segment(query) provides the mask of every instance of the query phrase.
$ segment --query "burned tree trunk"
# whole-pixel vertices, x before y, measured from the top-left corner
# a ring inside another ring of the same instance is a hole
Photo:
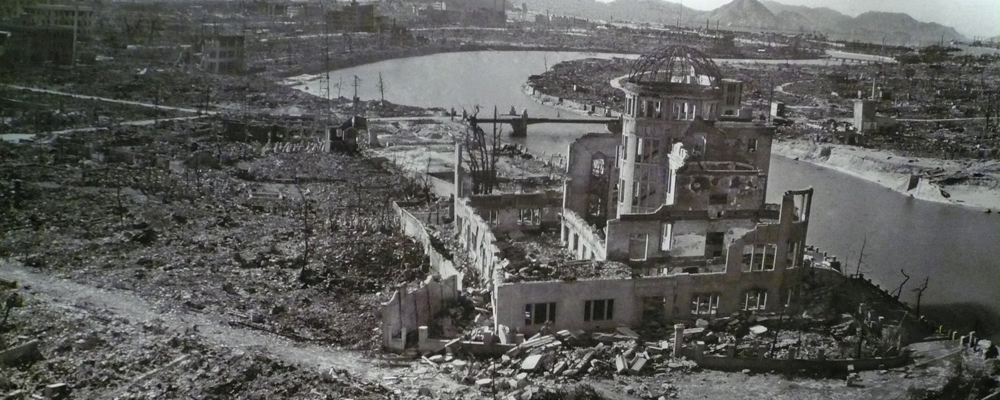
[[[486,133],[475,121],[478,110],[478,106],[475,112],[469,119],[471,123],[464,137],[465,145],[468,154],[467,164],[473,184],[473,194],[488,194],[493,192],[497,185],[497,157],[502,129],[494,123],[490,134]],[[495,107],[494,112],[494,120],[498,114]]]
[[[917,298],[916,303],[915,312],[918,317],[920,316],[920,309],[922,296],[925,290],[927,289],[929,281],[929,277],[925,277],[924,283],[919,287],[912,291],[917,293]]]
[[[899,300],[903,288],[910,278],[910,276],[905,273],[905,270],[901,269],[900,271],[901,273],[905,278],[894,293],[895,300]]]

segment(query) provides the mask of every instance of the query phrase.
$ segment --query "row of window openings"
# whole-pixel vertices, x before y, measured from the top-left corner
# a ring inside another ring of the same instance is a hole
[[[518,225],[540,225],[541,221],[542,209],[518,209],[518,219],[517,221]],[[492,225],[499,225],[499,210],[489,210],[487,222]]]
[[[550,302],[548,303],[525,304],[525,326],[536,325],[541,325],[547,323],[555,323],[556,319],[556,302]],[[614,317],[614,299],[603,299],[601,300],[588,300],[584,302],[584,312],[583,319],[585,322],[598,321],[611,321]]]
[[[659,154],[660,142],[658,139],[649,139],[637,138],[635,153],[635,159],[637,163],[648,163],[657,161],[655,157]],[[619,151],[620,159],[624,161],[628,159],[628,152],[629,136],[623,135],[622,145]],[[707,140],[702,134],[700,143],[692,149],[694,153],[705,154],[707,150]],[[754,138],[749,138],[746,143],[746,153],[755,153],[758,146],[758,139]],[[671,140],[668,147],[669,148],[673,147],[673,140]]]
[[[651,118],[661,118],[665,117],[664,110],[662,106],[663,102],[656,100],[637,100],[633,98],[628,98],[626,105],[626,114],[636,117]],[[675,120],[693,120],[698,114],[698,106],[694,103],[675,101],[672,108],[670,119]],[[716,114],[717,104],[711,103],[707,105],[708,116]],[[727,104],[734,102],[733,98],[727,98]]]
[[[538,325],[556,322],[556,302],[525,304],[525,326]],[[589,300],[584,302],[583,322],[600,321],[610,321],[614,319],[614,299],[604,299],[602,300]],[[718,294],[697,294],[692,297],[691,308],[691,315],[717,315],[722,296]],[[761,311],[767,309],[768,291],[758,289],[744,292],[741,307],[742,311]],[[794,289],[788,289],[784,305],[789,307],[794,293]]]
[[[210,51],[209,53],[209,57],[212,58],[217,58],[217,54],[219,59],[220,58],[231,58],[236,57],[237,52],[235,50],[233,51],[220,51],[218,52],[214,51]]]
[[[744,271],[774,271],[777,248],[776,244],[761,244],[744,246],[743,259]],[[706,251],[705,257],[723,257],[723,249],[725,242],[725,232],[707,232],[705,241]],[[660,247],[661,251],[672,251],[672,223],[662,223],[662,229]],[[789,241],[787,255],[788,267],[793,268],[798,255],[799,243]],[[645,249],[649,236],[645,234],[636,234],[631,237],[632,244],[638,245],[633,247]],[[639,260],[647,259],[644,250],[640,258],[630,254],[630,259]]]
[[[719,294],[700,294],[692,296],[691,311],[692,315],[717,315],[721,297]],[[768,298],[768,292],[765,290],[758,289],[744,292],[741,307],[742,311],[758,311],[766,309]],[[794,293],[794,289],[788,289],[785,299],[785,306],[790,306]]]
[[[655,157],[660,153],[660,140],[656,139],[649,139],[637,138],[637,141],[635,151],[636,162],[639,163],[655,162]],[[622,160],[628,160],[628,150],[629,136],[623,134],[623,142],[620,152]]]
[[[644,202],[649,197],[653,196],[657,193],[651,182],[641,181],[634,181],[632,187],[632,206],[638,206]],[[713,194],[709,195],[709,205],[725,205],[729,204],[729,196],[724,192],[719,194]],[[675,175],[672,170],[668,170],[667,184],[665,188],[667,194],[671,194],[675,183]],[[619,189],[625,185],[624,178],[619,182],[618,192],[618,199],[619,203],[624,203],[625,192]]]

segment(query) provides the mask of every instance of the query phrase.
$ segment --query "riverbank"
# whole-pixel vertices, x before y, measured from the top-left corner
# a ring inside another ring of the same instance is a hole
[[[596,116],[619,117],[621,113],[609,107],[593,104],[587,104],[550,95],[545,94],[539,91],[529,82],[522,85],[522,92],[537,104],[562,110],[575,114],[586,116]]]
[[[1000,161],[950,160],[902,157],[890,152],[837,144],[817,143],[800,139],[778,139],[772,145],[772,153],[784,157],[807,162],[869,181],[921,200],[985,209],[996,211],[1000,208]]]
[[[351,54],[351,58],[337,59],[331,59],[329,63],[329,70],[332,71],[385,61],[414,57],[428,56],[438,54],[483,51],[542,51],[565,52],[606,53],[619,53],[615,50],[608,48],[573,48],[562,46],[537,46],[510,44],[463,44],[456,46],[433,46],[357,54]],[[277,74],[277,78],[288,79],[300,77],[304,75],[314,75],[324,73],[328,70],[325,63],[311,63],[296,69]]]
[[[405,58],[427,56],[436,54],[483,51],[531,51],[572,52],[618,54],[637,54],[635,53],[623,53],[621,49],[609,47],[575,46],[538,46],[523,44],[486,43],[467,44],[436,46],[432,46],[365,53],[348,53],[349,57],[345,58],[334,58],[329,61],[329,70],[332,71],[385,61]],[[288,79],[306,75],[315,75],[328,71],[325,61],[305,64],[300,67],[275,74],[278,79]],[[777,58],[755,58],[756,54],[750,53],[743,55],[744,59],[756,61],[809,60],[815,59],[806,57],[796,58],[781,57]]]

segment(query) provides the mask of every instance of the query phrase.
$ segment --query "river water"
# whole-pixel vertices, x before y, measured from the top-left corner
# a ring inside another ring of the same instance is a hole
[[[1000,326],[1000,213],[986,214],[978,210],[916,200],[875,184],[811,164],[773,156],[767,199],[776,203],[784,191],[812,186],[816,190],[808,241],[838,257],[854,272],[863,242],[867,236],[862,272],[884,287],[896,288],[904,278],[901,269],[912,276],[903,291],[902,299],[914,304],[916,295],[911,291],[929,277],[929,285],[922,298],[922,309],[933,318],[952,327],[990,332],[997,340]],[[467,109],[480,105],[490,113],[495,104],[503,114],[513,106],[519,111],[526,108],[531,116],[570,116],[568,112],[537,104],[521,92],[521,87],[530,75],[539,74],[558,62],[589,57],[609,58],[614,55],[573,52],[502,52],[483,51],[441,54],[380,62],[331,72],[331,80],[336,82],[343,77],[345,98],[353,89],[349,84],[355,75],[361,78],[357,94],[364,99],[378,99],[377,83],[381,72],[385,87],[385,98],[391,102],[416,106]],[[587,131],[604,129],[594,126],[541,124],[529,126],[528,138],[520,140],[533,152],[563,153],[570,142]],[[300,88],[319,95],[319,81],[311,81]],[[801,64],[825,64],[820,60],[792,60]]]

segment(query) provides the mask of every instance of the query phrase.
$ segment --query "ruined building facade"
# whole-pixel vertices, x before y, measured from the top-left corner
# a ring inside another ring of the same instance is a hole
[[[245,67],[244,44],[246,39],[241,35],[216,35],[204,41],[202,47],[202,57],[200,65],[206,71],[213,73],[221,73],[226,74],[239,73],[243,71]]]
[[[639,58],[621,86],[626,101],[622,135],[590,133],[570,144],[559,228],[560,242],[576,260],[550,269],[578,268],[580,279],[525,278],[523,274],[513,279],[501,272],[507,263],[498,249],[506,246],[502,224],[491,222],[504,213],[503,204],[515,204],[524,210],[527,198],[490,201],[484,198],[456,202],[456,230],[485,284],[492,285],[496,326],[531,334],[546,325],[554,329],[591,329],[641,325],[648,322],[671,323],[727,316],[735,312],[782,312],[795,305],[805,269],[803,263],[813,189],[785,192],[779,205],[765,203],[774,126],[740,118],[742,82],[723,79],[714,63],[693,49],[676,46]],[[614,271],[614,265],[627,265],[628,276],[601,274],[600,270]],[[592,261],[592,270],[578,263]]]

